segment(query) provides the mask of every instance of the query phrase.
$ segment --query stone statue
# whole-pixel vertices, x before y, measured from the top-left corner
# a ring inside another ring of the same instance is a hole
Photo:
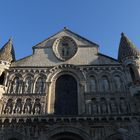
[[[127,107],[125,102],[122,98],[120,101],[120,109],[121,113],[127,113]]]
[[[26,80],[24,90],[25,93],[30,93],[31,92],[32,82],[31,77],[28,77]]]
[[[19,84],[19,79],[15,79],[12,83],[12,85],[11,90],[12,88],[11,92],[13,93],[17,93],[18,92]]]
[[[97,114],[97,105],[94,103],[93,102],[92,109],[93,114]]]
[[[5,109],[5,114],[11,114],[12,110],[12,107],[11,106],[7,106]]]
[[[26,114],[30,114],[31,112],[32,107],[31,100],[29,99],[27,99],[24,107],[24,113]]]
[[[68,43],[63,43],[62,46],[62,56],[65,57],[69,55],[69,48]]]
[[[115,86],[117,90],[120,90],[121,88],[122,83],[120,77],[119,76],[115,76]]]
[[[10,101],[9,99],[6,105],[5,111],[3,111],[7,114],[11,114],[12,112],[13,106],[11,98]]]
[[[37,82],[36,88],[36,92],[40,94],[45,92],[45,84],[43,80],[44,79],[39,78]]]
[[[30,114],[31,112],[31,108],[28,104],[26,107],[25,105],[24,112],[26,114]]]
[[[22,104],[20,99],[18,100],[17,101],[15,108],[15,113],[19,113],[17,114],[21,113]]]
[[[109,84],[107,78],[104,77],[102,80],[102,86],[103,90],[102,88],[103,91],[108,91],[109,89]]]
[[[19,106],[18,105],[15,109],[15,113],[20,114],[21,112],[21,107]]]
[[[107,106],[105,102],[106,101],[102,102],[101,106],[101,110],[103,114],[106,113],[107,113]]]
[[[34,114],[40,114],[40,106],[38,105],[36,105],[34,110]]]
[[[114,100],[111,100],[110,106],[111,110],[112,113],[116,113],[117,112],[117,108]]]
[[[96,83],[95,79],[91,78],[93,79],[90,79],[90,91],[95,92],[96,90]]]

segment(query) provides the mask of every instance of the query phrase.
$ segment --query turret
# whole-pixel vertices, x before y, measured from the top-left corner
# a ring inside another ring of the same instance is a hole
[[[13,46],[12,39],[9,39],[7,43],[0,49],[0,99],[3,93],[4,93],[6,89],[5,82],[6,71],[9,69],[11,62],[15,61],[15,55]]]
[[[140,84],[140,52],[135,46],[128,38],[123,32],[121,35],[121,36],[119,48],[118,58],[119,62],[123,64],[124,67],[128,78],[128,82],[131,92],[133,92],[134,95],[135,93],[140,91],[140,89],[138,88]],[[134,88],[135,90],[135,91],[133,90]]]

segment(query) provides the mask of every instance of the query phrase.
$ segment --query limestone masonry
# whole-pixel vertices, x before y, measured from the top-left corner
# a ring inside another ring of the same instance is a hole
[[[118,43],[119,48],[118,55],[118,59],[114,59],[99,52],[99,45],[82,37],[68,29],[64,28],[64,29],[33,47],[33,54],[22,59],[16,61],[12,40],[10,39],[0,50],[0,140],[140,140],[140,53],[131,41],[127,37],[123,32],[121,35],[120,44]]]

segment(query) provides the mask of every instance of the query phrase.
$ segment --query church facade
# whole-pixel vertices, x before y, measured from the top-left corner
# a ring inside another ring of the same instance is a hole
[[[0,52],[0,140],[79,140],[140,140],[140,77],[140,53],[131,41],[122,32],[119,46],[118,59],[115,59],[100,53],[98,44],[88,40],[66,28],[64,29],[33,47],[33,54],[24,58],[19,60],[15,60],[15,54],[11,38],[1,49]]]

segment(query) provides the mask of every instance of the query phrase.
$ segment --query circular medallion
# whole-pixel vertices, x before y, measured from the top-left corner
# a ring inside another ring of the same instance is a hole
[[[58,38],[54,41],[53,47],[53,51],[56,57],[60,60],[65,61],[71,58],[76,54],[77,50],[77,45],[73,39],[67,36],[62,36],[64,37]]]

